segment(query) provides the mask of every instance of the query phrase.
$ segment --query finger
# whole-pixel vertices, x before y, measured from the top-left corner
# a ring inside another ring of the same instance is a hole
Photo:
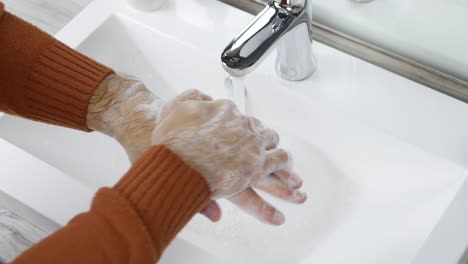
[[[301,187],[302,187],[303,182],[301,178],[296,174],[295,173],[282,170],[274,173],[274,175],[280,179],[281,181],[282,182],[290,188],[294,189],[298,189]]]
[[[269,176],[262,179],[255,183],[253,187],[266,192],[271,195],[286,201],[293,203],[301,204],[305,202],[307,198],[306,193],[296,190],[290,188],[281,181],[275,176]]]
[[[232,110],[236,109],[238,110],[236,105],[232,100],[226,99],[218,99],[213,101],[209,103],[215,107],[217,107],[224,111],[228,110]]]
[[[279,142],[279,136],[277,132],[271,129],[265,129],[261,134],[263,137],[266,150],[271,150],[277,147]]]
[[[245,212],[251,215],[261,221],[267,223],[274,225],[280,225],[285,222],[285,218],[283,214],[278,210],[267,202],[262,199],[252,188],[249,188],[244,191],[228,199],[231,201],[231,202]]]
[[[258,135],[261,135],[264,141],[265,147],[268,151],[269,150],[276,148],[279,142],[279,136],[277,132],[271,129],[265,128],[261,121],[254,117],[249,117],[248,120],[249,127],[252,131],[254,133]]]
[[[218,222],[220,219],[222,214],[221,209],[219,205],[216,201],[212,200],[208,203],[208,205],[199,213],[207,217],[210,221],[214,222]]]
[[[183,92],[176,97],[176,101],[181,102],[191,100],[205,101],[209,101],[213,100],[212,97],[209,96],[198,90],[194,89],[190,89]]]
[[[157,119],[160,120],[164,119],[167,114],[172,107],[176,104],[181,102],[193,100],[198,101],[211,101],[212,99],[211,97],[205,94],[198,90],[194,89],[190,89],[183,92],[167,103],[159,113]]]
[[[278,171],[283,171],[281,170],[290,171],[292,167],[292,155],[288,152],[282,149],[274,149],[276,150],[272,150],[268,151],[265,161],[263,169],[264,169],[265,175],[269,175]]]
[[[265,130],[264,126],[261,121],[254,117],[250,116],[248,117],[250,121],[251,127],[255,132],[260,133],[264,130]]]

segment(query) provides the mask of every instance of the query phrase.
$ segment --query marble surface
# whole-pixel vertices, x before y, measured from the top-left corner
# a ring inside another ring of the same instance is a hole
[[[22,203],[0,190],[0,264],[9,263],[17,256],[37,242],[59,228],[59,225]]]
[[[9,263],[18,255],[38,241],[46,236],[47,233],[15,213],[8,210],[0,209],[0,263]]]
[[[53,0],[2,0],[5,4],[6,10],[37,26],[52,35],[56,33],[83,9],[92,0],[59,0],[61,1]]]

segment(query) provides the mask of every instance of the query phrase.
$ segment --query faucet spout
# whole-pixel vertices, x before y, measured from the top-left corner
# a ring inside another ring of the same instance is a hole
[[[240,77],[252,72],[275,47],[279,48],[276,62],[276,70],[281,77],[288,80],[296,81],[305,79],[312,75],[316,69],[316,61],[312,54],[312,5],[310,0],[271,0],[267,5],[239,35],[232,40],[222,53],[221,58],[224,69],[231,75]]]

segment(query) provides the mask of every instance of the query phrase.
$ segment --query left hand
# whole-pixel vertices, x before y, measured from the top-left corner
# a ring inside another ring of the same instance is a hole
[[[304,203],[307,197],[305,193],[298,190],[302,183],[301,179],[291,172],[293,168],[291,155],[286,150],[276,149],[280,137],[274,130],[263,127],[260,121],[252,117],[242,115],[231,100],[199,100],[200,91],[192,90],[183,93],[164,106],[161,114],[159,115],[152,139],[152,144],[163,144],[174,152],[189,165],[204,176],[210,188],[213,199],[226,198],[242,210],[263,222],[275,225],[280,225],[284,223],[285,217],[280,211],[257,194],[256,189],[264,191],[286,201],[298,204]]]

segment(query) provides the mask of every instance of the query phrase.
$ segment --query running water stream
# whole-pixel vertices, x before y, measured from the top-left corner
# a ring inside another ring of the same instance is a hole
[[[247,90],[242,77],[238,77],[230,76],[225,79],[225,86],[227,93],[228,97],[233,100],[241,113],[246,114],[246,102]]]

